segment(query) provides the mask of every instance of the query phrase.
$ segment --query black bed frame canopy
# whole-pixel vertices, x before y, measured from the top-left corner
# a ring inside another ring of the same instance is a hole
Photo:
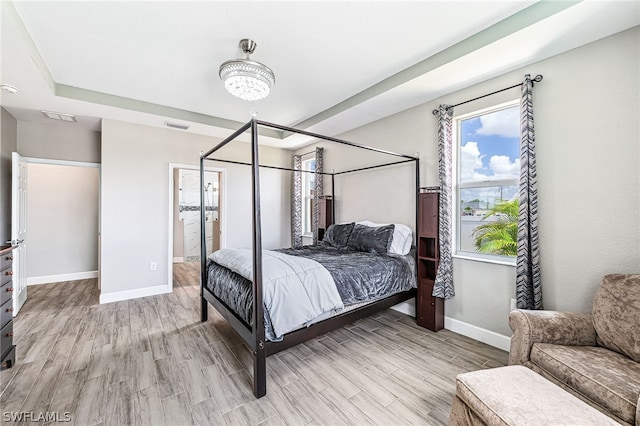
[[[304,171],[282,167],[263,165],[259,163],[258,134],[259,126],[307,136],[395,157],[400,159],[391,162],[336,172],[323,172],[322,174],[331,176],[331,196],[334,196],[335,176],[372,169],[413,162],[415,163],[415,181],[411,181],[415,188],[416,205],[415,226],[416,233],[418,228],[418,199],[420,191],[420,166],[418,157],[402,154],[285,126],[258,120],[254,117],[236,131],[213,148],[200,156],[201,222],[201,321],[208,321],[208,301],[228,321],[252,352],[254,360],[254,394],[258,399],[266,394],[266,357],[305,341],[345,325],[376,312],[415,297],[415,289],[394,295],[317,323],[311,326],[286,334],[283,341],[277,342],[265,341],[265,335],[262,287],[262,230],[260,200],[260,184],[259,169],[266,168],[287,171]],[[207,264],[204,203],[205,199],[205,161],[213,161],[251,166],[252,182],[252,201],[253,213],[252,217],[253,307],[253,326],[249,326],[230,308],[206,288],[207,276]],[[247,131],[251,132],[251,162],[234,161],[210,157],[215,153]],[[335,221],[335,203],[333,203],[333,216]],[[305,171],[309,173],[319,174],[322,172]]]

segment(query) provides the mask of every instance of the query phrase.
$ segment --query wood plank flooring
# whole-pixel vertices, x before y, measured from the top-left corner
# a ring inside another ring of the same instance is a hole
[[[257,401],[252,394],[252,362],[249,352],[223,318],[210,305],[208,323],[199,322],[198,264],[176,264],[174,270],[174,292],[169,294],[99,305],[97,280],[82,280],[29,287],[29,298],[14,323],[17,364],[0,372],[0,422],[6,423],[12,413],[31,413],[32,418],[49,413],[49,424],[98,425],[396,425],[446,425],[455,388],[455,377],[458,373],[507,364],[507,353],[446,330],[434,333],[417,326],[411,317],[387,310],[268,358],[267,396]]]

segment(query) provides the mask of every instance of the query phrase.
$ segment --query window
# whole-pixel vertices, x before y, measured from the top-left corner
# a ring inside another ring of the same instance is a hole
[[[455,139],[457,143],[456,157],[457,173],[455,197],[457,223],[456,230],[456,255],[492,261],[505,261],[511,264],[515,262],[517,243],[518,185],[520,168],[519,153],[520,126],[518,101],[514,101],[503,105],[454,118]]]
[[[314,155],[302,160],[302,232],[304,236],[311,236],[313,233],[313,206],[315,191],[315,173],[308,173],[304,171],[315,171],[316,162],[315,155]]]

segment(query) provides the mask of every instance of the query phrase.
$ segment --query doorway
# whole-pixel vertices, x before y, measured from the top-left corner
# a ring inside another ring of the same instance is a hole
[[[27,250],[27,285],[32,285],[94,278],[98,278],[99,196],[99,186],[100,172],[99,168],[73,165],[38,163],[28,163],[28,173],[27,212],[26,216],[29,229],[29,244]]]
[[[14,278],[17,288],[13,311],[15,316],[26,299],[27,287],[33,285],[95,278],[99,278],[99,212],[100,164],[25,157],[13,152],[14,181],[12,190],[14,201],[12,207],[12,238],[18,245],[19,254],[14,261]]]
[[[200,172],[196,170],[176,169],[177,179],[177,195],[175,199],[177,211],[177,220],[174,227],[174,259],[178,262],[200,262],[201,225],[200,206]],[[205,230],[207,255],[220,248],[220,213],[219,209],[220,203],[219,199],[220,191],[220,172],[205,171]]]
[[[170,272],[172,278],[173,263],[196,263],[200,261],[201,254],[200,173],[199,169],[193,166],[186,165],[170,164],[171,188],[171,203],[170,231],[171,243],[169,247],[170,255]],[[224,246],[224,169],[214,168],[206,168],[205,173],[205,225],[206,251],[208,255]]]

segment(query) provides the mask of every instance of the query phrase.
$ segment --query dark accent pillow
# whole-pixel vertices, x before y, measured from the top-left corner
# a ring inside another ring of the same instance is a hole
[[[371,227],[359,224],[356,224],[349,238],[348,247],[355,250],[366,252],[382,254],[387,254],[391,245],[395,226],[393,224],[377,227]]]
[[[343,224],[334,224],[330,225],[326,231],[322,241],[323,245],[329,245],[338,248],[343,248],[347,247],[348,242],[355,225],[355,221],[351,223]]]

